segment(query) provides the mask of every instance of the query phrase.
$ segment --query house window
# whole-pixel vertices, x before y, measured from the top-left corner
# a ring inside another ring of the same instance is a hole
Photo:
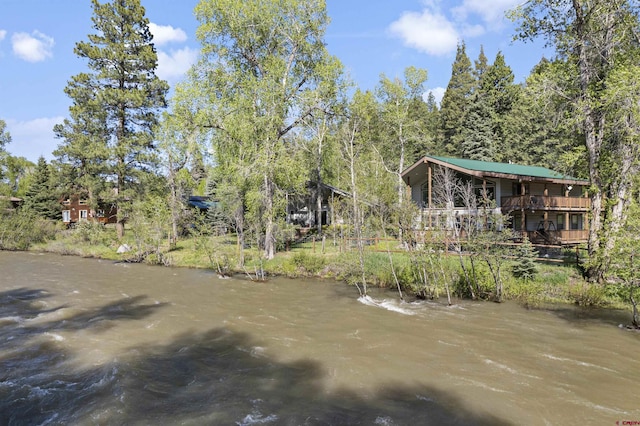
[[[67,199],[63,201],[62,204],[65,205],[70,205],[71,203],[69,199]]]
[[[428,182],[424,183],[421,187],[421,197],[422,197],[421,201],[421,205],[424,209],[429,207],[428,202],[429,204],[429,195],[428,190],[429,186]]]
[[[559,214],[556,219],[557,229],[558,230],[564,230],[565,228],[565,215],[563,214]]]
[[[583,229],[582,226],[582,215],[578,214],[572,214],[570,218],[571,226],[571,230],[579,230]]]
[[[62,212],[62,216],[63,222],[69,222],[71,221],[70,214],[70,210],[63,210]]]
[[[103,217],[105,216],[104,211],[103,209],[98,209],[97,212],[97,217]]]
[[[80,220],[86,220],[88,217],[88,211],[86,210],[80,210],[79,212],[79,216]]]
[[[79,205],[87,205],[87,200],[79,200]]]
[[[491,201],[495,200],[495,183],[490,181],[486,181],[484,185],[482,181],[483,180],[475,179],[474,191],[477,199],[478,205],[482,205],[486,201]],[[486,187],[486,193],[484,192]]]
[[[512,183],[512,194],[515,196],[523,195],[530,194],[530,188],[528,183],[524,183],[524,194],[522,192],[522,183],[521,183],[516,182]]]

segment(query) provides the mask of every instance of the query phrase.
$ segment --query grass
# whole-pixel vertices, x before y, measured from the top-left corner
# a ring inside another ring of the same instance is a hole
[[[162,241],[161,248],[163,265],[179,267],[216,269],[220,265],[232,273],[256,275],[260,270],[268,274],[290,277],[312,277],[336,279],[351,283],[361,281],[358,251],[345,249],[348,244],[326,237],[323,251],[321,240],[305,242],[287,251],[279,251],[274,259],[266,260],[257,248],[246,248],[244,252],[245,266],[239,265],[240,254],[234,236],[227,235],[207,239],[207,247],[203,246],[202,241],[194,238],[183,238],[170,248],[168,241]],[[505,297],[528,306],[537,306],[547,303],[573,303],[587,307],[625,307],[626,303],[614,289],[588,283],[583,280],[575,266],[564,264],[538,263],[538,272],[534,279],[527,281],[517,279],[509,273],[510,265],[505,265],[503,275]],[[135,251],[140,249],[133,232],[127,232],[122,242],[117,239],[114,228],[96,227],[88,227],[58,232],[55,239],[33,245],[32,250],[121,261],[132,258],[133,252],[118,254],[117,249],[122,244],[128,244]],[[369,286],[396,289],[394,270],[404,291],[415,294],[425,286],[416,273],[416,258],[400,250],[396,241],[378,240],[377,245],[373,244],[365,246],[365,276]],[[419,268],[431,267],[435,269],[428,274],[434,295],[443,295],[443,274],[450,282],[451,289],[460,296],[464,295],[466,285],[457,256],[440,254],[433,257]],[[481,261],[476,261],[476,269],[482,294],[490,295],[493,285],[492,278]],[[465,257],[466,267],[470,271],[470,260]],[[158,261],[157,256],[148,256],[153,261]]]

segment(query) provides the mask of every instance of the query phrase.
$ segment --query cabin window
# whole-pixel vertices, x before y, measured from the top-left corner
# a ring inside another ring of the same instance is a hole
[[[428,202],[429,204],[429,195],[428,191],[429,185],[427,181],[426,183],[422,184],[421,189],[421,205],[424,209],[429,207]]]
[[[515,196],[523,195],[530,194],[530,188],[528,183],[524,183],[524,194],[522,192],[522,183],[514,182],[512,185],[512,194]]]
[[[483,206],[485,201],[491,201],[495,200],[495,182],[486,181],[484,185],[481,179],[475,179],[474,186],[474,192],[479,206]],[[486,195],[484,191],[486,187]]]
[[[557,217],[556,222],[558,231],[559,230],[564,230],[565,228],[565,215],[563,214],[558,214]]]
[[[583,229],[582,226],[582,215],[578,214],[572,214],[570,218],[571,226],[571,230],[579,230]]]
[[[69,222],[71,221],[70,216],[70,210],[63,210],[62,212],[62,216],[63,222]]]
[[[79,218],[82,220],[86,220],[88,217],[88,211],[86,210],[80,210],[79,213]]]

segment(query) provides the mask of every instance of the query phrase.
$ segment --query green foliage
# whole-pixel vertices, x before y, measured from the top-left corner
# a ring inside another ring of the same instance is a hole
[[[469,271],[471,271],[470,278],[472,281],[472,286],[476,299],[487,299],[494,294],[496,285],[487,265],[478,261],[476,261],[472,267],[470,259],[465,259],[465,268]],[[453,282],[452,290],[454,294],[460,298],[468,299],[472,298],[471,288],[466,280],[465,274],[460,270]]]
[[[11,137],[10,133],[6,129],[6,123],[4,120],[0,119],[0,152],[5,151],[6,147],[10,142],[11,144]]]
[[[55,237],[55,223],[37,216],[29,213],[11,214],[4,214],[0,213],[0,250],[28,250],[32,245],[46,241]]]
[[[262,235],[266,259],[274,257],[276,240],[274,236],[277,218],[284,209],[285,190],[299,185],[298,180],[308,174],[296,172],[287,141],[306,119],[321,111],[330,111],[340,89],[338,83],[342,70],[341,62],[329,55],[323,39],[328,19],[324,2],[292,0],[276,2],[217,0],[201,0],[194,11],[200,23],[197,35],[203,46],[204,60],[193,70],[191,85],[195,90],[184,89],[197,95],[190,103],[185,100],[184,105],[193,105],[194,101],[207,106],[195,119],[215,129],[214,148],[217,163],[228,170],[233,169],[236,176],[233,180],[244,180],[248,188],[243,188],[243,204],[248,209],[242,220],[248,220],[250,229]],[[181,110],[190,115],[194,109],[187,106]]]
[[[492,124],[492,113],[486,95],[476,92],[469,99],[470,103],[464,121],[462,122],[460,147],[465,158],[484,161],[495,161],[496,157],[496,146]]]
[[[132,206],[128,221],[133,235],[135,256],[142,260],[153,254],[154,257],[149,257],[148,261],[151,263],[166,264],[171,260],[165,256],[163,248],[171,229],[171,215],[165,199],[157,196],[149,197],[144,201],[136,201]]]
[[[469,99],[476,85],[476,81],[472,71],[471,62],[466,53],[466,47],[463,41],[458,45],[457,50],[456,57],[452,65],[452,73],[446,90],[441,103],[440,116],[444,141],[444,152],[437,153],[460,157],[465,156],[460,145],[462,139],[461,132],[468,108],[469,103]]]
[[[568,296],[571,301],[579,306],[588,307],[606,307],[609,303],[607,297],[607,290],[605,286],[597,284],[585,282],[579,282],[570,288]]]
[[[324,268],[326,263],[325,258],[321,256],[311,255],[303,251],[295,252],[291,258],[291,262],[300,270],[307,274],[312,275],[318,274]]]
[[[75,225],[72,231],[74,239],[80,242],[88,243],[92,245],[100,245],[109,246],[117,241],[117,237],[113,228],[109,228],[99,222],[89,221],[81,221]]]
[[[60,218],[61,207],[59,203],[58,198],[52,184],[49,166],[43,156],[40,156],[36,169],[31,180],[31,183],[24,197],[24,201],[23,210],[28,211],[37,216],[42,218],[55,220]]]
[[[537,265],[535,263],[535,259],[537,256],[537,252],[525,234],[522,244],[517,247],[516,254],[516,260],[512,267],[512,274],[517,278],[522,278],[525,282],[532,280],[536,275],[538,271]]]
[[[79,184],[81,188],[68,188],[88,193],[91,199],[100,190],[99,185],[107,177],[115,176],[115,200],[119,205],[138,198],[148,190],[152,181],[145,176],[157,165],[152,130],[156,126],[158,109],[165,107],[168,84],[156,77],[157,57],[145,12],[139,0],[120,0],[102,4],[96,0],[92,0],[95,33],[88,36],[89,40],[76,43],[75,54],[88,62],[89,73],[81,73],[73,77],[65,90],[73,103],[70,109],[70,119],[55,128],[56,135],[64,141],[55,153],[61,162],[73,166],[77,177],[72,184]],[[124,217],[119,217],[119,233],[123,232]],[[112,188],[108,188],[109,194],[113,196]]]

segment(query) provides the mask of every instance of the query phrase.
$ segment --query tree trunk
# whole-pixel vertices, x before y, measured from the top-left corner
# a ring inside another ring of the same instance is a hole
[[[264,216],[265,220],[264,249],[264,255],[266,259],[270,260],[275,257],[275,248],[274,225],[273,196],[274,198],[274,184],[268,173],[264,173],[264,186],[265,194],[264,205],[265,209]]]
[[[318,177],[317,181],[316,192],[316,221],[317,231],[318,235],[322,235],[322,203],[323,199],[322,194],[322,184],[320,180],[320,174],[318,170],[317,178]]]
[[[630,299],[632,306],[633,313],[632,314],[632,325],[636,328],[640,328],[640,317],[638,311],[637,302],[634,296],[635,296],[635,291],[636,287],[632,285],[631,289],[630,290]]]

